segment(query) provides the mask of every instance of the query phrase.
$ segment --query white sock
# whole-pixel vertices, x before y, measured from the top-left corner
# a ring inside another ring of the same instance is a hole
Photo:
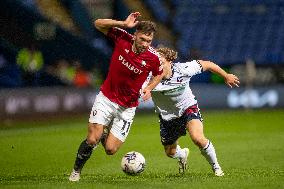
[[[206,145],[203,149],[199,149],[201,150],[201,153],[206,159],[209,163],[211,165],[212,169],[216,169],[220,168],[220,166],[217,160],[217,158],[216,154],[215,149],[212,143],[208,140],[207,144]]]
[[[182,149],[181,148],[178,144],[176,148],[176,152],[172,157],[173,159],[177,159],[184,158],[186,155],[184,150]]]

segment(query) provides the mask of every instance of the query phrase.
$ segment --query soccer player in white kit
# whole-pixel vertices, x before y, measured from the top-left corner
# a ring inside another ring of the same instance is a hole
[[[171,49],[165,47],[156,49],[160,54],[163,65],[164,73],[164,77],[161,83],[157,85],[151,93],[155,106],[156,111],[159,115],[160,123],[160,131],[161,141],[164,146],[165,152],[170,158],[178,159],[179,163],[179,171],[184,172],[187,167],[187,159],[189,152],[189,148],[181,148],[178,144],[178,137],[186,135],[186,131],[187,129],[192,140],[200,149],[201,153],[207,160],[216,176],[223,176],[224,174],[219,163],[218,163],[215,150],[213,144],[204,136],[202,118],[197,101],[190,88],[189,83],[192,76],[208,70],[218,74],[224,78],[227,85],[232,88],[234,86],[238,87],[239,83],[240,83],[238,77],[232,74],[227,73],[217,65],[211,61],[194,60],[190,62],[180,63],[171,63],[177,58],[177,52]]]

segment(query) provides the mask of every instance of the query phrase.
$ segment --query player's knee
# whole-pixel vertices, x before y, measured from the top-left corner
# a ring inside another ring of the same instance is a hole
[[[113,155],[117,152],[118,148],[114,147],[105,147],[105,151],[107,155]]]
[[[87,137],[87,143],[93,145],[95,145],[99,143],[100,137],[95,134],[91,134],[89,133]]]
[[[206,143],[206,138],[203,136],[192,136],[192,140],[195,144],[196,145],[199,147],[202,147],[204,143],[205,141]]]
[[[91,145],[95,145],[99,142],[96,138],[88,137],[87,138],[87,143]]]
[[[117,152],[118,148],[118,147],[114,145],[109,145],[108,143],[105,147],[105,151],[107,155],[113,155]]]
[[[88,133],[87,140],[88,144],[96,145],[99,141],[102,135],[103,129],[102,127],[98,126],[96,126],[96,124],[89,123],[88,128]]]

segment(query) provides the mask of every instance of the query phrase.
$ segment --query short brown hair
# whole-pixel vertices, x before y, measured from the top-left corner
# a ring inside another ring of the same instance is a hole
[[[160,56],[164,56],[166,60],[171,61],[173,61],[177,58],[178,52],[174,50],[167,47],[159,47],[161,48],[157,48],[156,51],[162,55]]]
[[[153,33],[154,35],[156,31],[157,30],[156,25],[154,22],[150,21],[139,21],[138,25],[137,23],[136,29],[138,32],[142,32],[144,34],[149,35]]]

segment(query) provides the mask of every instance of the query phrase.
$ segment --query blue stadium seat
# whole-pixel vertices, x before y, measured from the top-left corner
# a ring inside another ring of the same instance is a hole
[[[159,21],[165,24],[168,22],[169,18],[169,13],[167,9],[164,4],[164,2],[160,0],[144,0],[145,4],[149,7],[154,15],[155,18]]]
[[[279,61],[284,63],[283,47],[284,41],[284,0],[278,0],[273,1],[267,0],[237,0],[233,1],[227,0],[216,0],[212,1],[202,0],[197,1],[192,0],[177,2],[176,12],[173,18],[173,28],[180,36],[177,43],[178,48],[182,56],[186,57],[190,47],[200,48],[206,58],[218,61],[222,64],[228,64],[242,62],[249,58],[254,59],[257,64],[267,63],[267,61],[274,62]]]

